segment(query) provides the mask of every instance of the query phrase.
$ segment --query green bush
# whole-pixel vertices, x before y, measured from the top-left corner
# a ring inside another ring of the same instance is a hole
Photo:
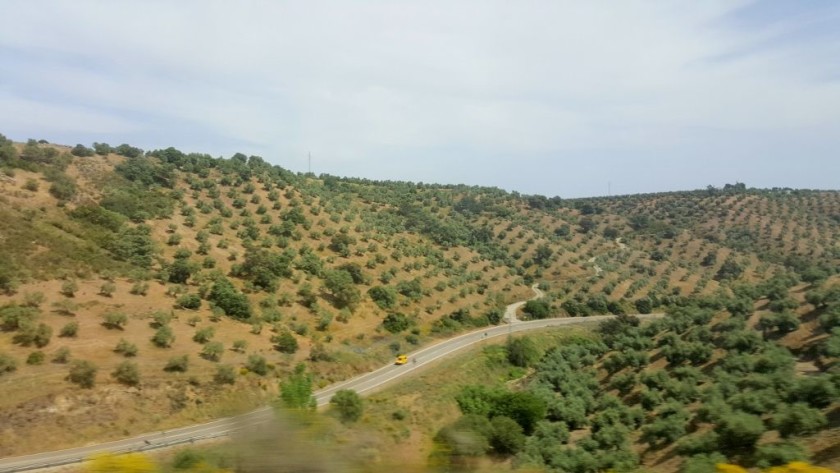
[[[222,342],[214,341],[205,344],[201,352],[201,356],[206,359],[210,361],[219,361],[224,352],[224,347]]]
[[[177,299],[176,304],[180,307],[184,309],[195,310],[199,309],[201,305],[201,297],[197,294],[185,294]]]
[[[240,320],[244,320],[250,318],[252,314],[251,306],[247,297],[236,289],[230,281],[222,277],[215,282],[208,297],[214,304],[223,310],[225,314],[232,317]]]
[[[393,287],[387,286],[376,286],[368,290],[368,294],[377,306],[384,310],[392,309],[397,305],[397,292]]]
[[[59,337],[75,337],[79,332],[79,323],[74,320],[73,322],[69,322],[62,327],[58,334]]]
[[[217,366],[216,371],[214,375],[214,382],[218,384],[234,384],[236,379],[236,374],[235,370],[233,366],[224,364],[221,364]]]
[[[41,351],[36,351],[29,354],[26,361],[27,365],[38,365],[42,364],[45,360],[45,354]]]
[[[335,408],[341,421],[347,423],[355,422],[359,420],[363,413],[363,402],[360,396],[353,390],[342,389],[337,391],[330,400],[330,404]]]
[[[384,318],[382,323],[384,328],[389,332],[396,334],[409,328],[410,322],[408,318],[404,314],[400,313],[391,313]]]
[[[161,348],[167,348],[171,346],[175,339],[175,337],[171,329],[167,324],[158,328],[151,340],[157,346]]]
[[[526,439],[522,428],[517,422],[510,418],[505,416],[496,416],[491,421],[492,433],[490,439],[490,445],[496,453],[504,455],[512,455],[518,453],[524,446]]]
[[[106,327],[110,329],[116,329],[123,330],[128,321],[128,318],[126,314],[121,312],[108,312],[104,314],[102,324]]]
[[[92,362],[85,360],[74,360],[71,364],[69,373],[67,379],[71,382],[85,388],[92,388],[95,384],[97,368]]]
[[[164,367],[164,371],[171,372],[186,372],[188,368],[189,362],[189,358],[187,354],[170,358]]]
[[[214,337],[215,333],[215,328],[211,326],[207,326],[200,329],[196,331],[192,338],[195,342],[199,343],[204,344],[210,341]]]
[[[539,360],[540,352],[535,343],[528,337],[519,337],[517,338],[509,338],[507,342],[506,349],[508,361],[515,366],[526,368],[531,366]]]
[[[284,329],[276,335],[271,337],[271,342],[275,344],[275,349],[283,353],[294,354],[298,349],[298,343],[294,336],[289,331]]]
[[[131,343],[124,339],[120,339],[114,350],[116,352],[121,354],[126,357],[132,357],[136,356],[138,352],[138,348],[135,344]]]
[[[134,386],[138,385],[140,381],[139,369],[137,364],[129,361],[122,361],[111,374],[117,381],[125,385]]]
[[[244,366],[250,371],[261,376],[263,376],[267,374],[269,370],[265,357],[261,356],[257,354],[250,354]]]

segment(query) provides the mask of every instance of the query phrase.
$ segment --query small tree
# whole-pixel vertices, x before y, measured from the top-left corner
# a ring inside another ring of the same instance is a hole
[[[139,384],[140,380],[139,368],[138,368],[137,364],[130,361],[124,361],[117,366],[117,367],[111,374],[117,381],[123,384],[131,386],[135,386]]]
[[[526,438],[521,427],[517,422],[510,418],[505,416],[496,416],[491,421],[492,433],[490,439],[490,444],[495,452],[504,455],[511,455],[519,452],[525,444]]]
[[[531,319],[543,319],[551,316],[551,309],[549,303],[543,300],[529,300],[523,308],[523,312]]]
[[[53,362],[58,363],[67,363],[71,356],[69,348],[65,347],[61,347],[54,353],[53,358]]]
[[[7,373],[14,372],[17,368],[17,364],[16,360],[9,355],[4,353],[0,352],[0,376],[1,376]]]
[[[509,338],[506,347],[508,361],[515,366],[522,367],[528,367],[532,365],[539,359],[540,355],[539,350],[534,343],[529,337],[521,337],[519,338]]]
[[[42,364],[45,360],[45,355],[41,350],[35,351],[29,354],[26,361],[27,365],[38,365]]]
[[[244,352],[247,346],[247,342],[248,341],[239,339],[234,341],[232,346],[233,350],[242,353]]]
[[[410,324],[409,320],[404,314],[400,313],[392,313],[387,315],[384,319],[382,323],[384,328],[388,331],[392,333],[398,333],[409,328]]]
[[[159,327],[153,336],[151,340],[157,346],[163,348],[167,348],[171,346],[175,339],[174,335],[171,328],[167,325]]]
[[[206,359],[210,361],[219,361],[219,360],[224,352],[224,347],[222,342],[214,341],[205,344],[201,352],[201,356]]]
[[[121,354],[126,357],[133,357],[137,355],[138,349],[135,344],[131,343],[124,339],[120,339],[114,350],[116,352]]]
[[[760,417],[754,415],[736,411],[722,419],[720,423],[716,426],[715,431],[719,436],[721,445],[734,452],[743,453],[748,453],[752,451],[756,443],[764,432],[765,427]]]
[[[73,321],[66,324],[60,329],[59,336],[62,337],[76,337],[78,333],[79,324],[75,321]]]
[[[189,360],[188,355],[183,355],[170,358],[164,368],[164,371],[171,372],[186,372],[188,368]]]
[[[267,375],[269,369],[265,358],[257,354],[250,354],[245,365],[248,370],[261,376]]]
[[[128,322],[128,318],[126,314],[121,312],[109,312],[104,315],[102,324],[106,327],[110,329],[117,329],[122,330],[127,323]]]
[[[217,365],[216,373],[214,375],[214,382],[218,384],[234,384],[236,379],[235,371],[233,366],[225,364]]]
[[[95,384],[97,368],[92,362],[85,360],[76,360],[72,362],[67,379],[71,382],[85,388],[92,388]]]
[[[215,333],[215,328],[211,326],[207,326],[200,329],[196,331],[192,339],[196,342],[203,344],[208,342],[214,337]]]
[[[74,297],[76,291],[78,291],[78,287],[77,283],[73,280],[67,280],[62,283],[61,290],[60,289],[61,294],[67,297]]]
[[[786,404],[782,406],[772,420],[772,426],[779,431],[782,437],[786,438],[795,435],[802,435],[815,433],[827,426],[827,418],[820,410],[812,408],[804,403],[796,403],[794,404]]]
[[[100,289],[99,294],[106,297],[111,297],[116,290],[116,284],[110,281],[106,281],[108,282],[103,283]]]
[[[280,384],[281,400],[284,406],[291,409],[298,409],[313,410],[316,406],[315,398],[313,397],[311,376],[306,371],[306,367],[302,364],[298,364],[295,368],[294,373],[285,381]]]
[[[341,421],[345,423],[357,422],[361,417],[363,413],[363,402],[358,393],[352,390],[343,389],[336,392],[330,401],[330,404],[335,407]]]
[[[19,328],[19,332],[14,336],[13,341],[24,346],[34,345],[41,348],[49,344],[52,334],[52,328],[44,323],[40,323],[36,326],[28,322]]]
[[[40,306],[45,300],[45,297],[43,293],[39,291],[32,293],[24,293],[24,306],[36,308]]]
[[[298,350],[298,343],[294,336],[289,331],[284,329],[279,333],[271,338],[271,342],[275,344],[275,348],[282,353],[293,354]]]
[[[197,294],[185,294],[177,299],[176,305],[181,308],[191,310],[198,310],[201,306],[201,297]]]

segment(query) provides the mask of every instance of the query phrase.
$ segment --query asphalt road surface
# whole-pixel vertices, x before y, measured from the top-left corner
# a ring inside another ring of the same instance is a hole
[[[220,419],[206,423],[160,432],[145,434],[126,439],[82,447],[0,459],[0,472],[7,473],[30,470],[81,462],[95,454],[104,452],[121,453],[151,450],[183,444],[195,443],[209,439],[227,436],[243,426],[268,421],[274,417],[271,407],[264,407],[240,416]],[[514,311],[525,302],[519,302],[508,306],[506,313],[508,322],[504,325],[489,327],[449,339],[408,354],[409,362],[404,365],[388,365],[376,370],[328,387],[313,394],[319,407],[328,404],[335,392],[342,389],[353,389],[361,395],[369,394],[395,380],[443,358],[489,339],[515,333],[552,327],[593,324],[615,316],[593,316],[582,318],[559,318],[530,321],[517,321]],[[661,317],[662,314],[637,315],[641,320]],[[536,297],[541,297],[539,290],[534,288]]]

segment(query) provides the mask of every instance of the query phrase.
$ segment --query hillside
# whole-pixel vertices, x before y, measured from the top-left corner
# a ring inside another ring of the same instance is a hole
[[[540,282],[548,297],[527,305],[522,317],[648,312],[681,303],[686,297],[731,298],[740,286],[786,275],[804,283],[823,282],[840,268],[840,191],[758,190],[736,185],[690,192],[573,200],[520,195],[491,188],[421,184],[295,174],[255,156],[236,155],[227,159],[169,149],[146,152],[128,145],[61,146],[33,141],[22,145],[0,138],[0,242],[0,323],[0,456],[41,450],[47,434],[54,448],[184,424],[260,404],[276,395],[278,381],[304,361],[322,386],[383,364],[396,353],[469,328],[499,322],[504,304],[529,297],[529,284]]]

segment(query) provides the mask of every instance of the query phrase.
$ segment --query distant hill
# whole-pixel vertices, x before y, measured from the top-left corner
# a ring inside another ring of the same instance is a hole
[[[687,192],[568,200],[510,193],[494,188],[408,183],[292,173],[259,157],[237,154],[226,160],[170,148],[145,152],[131,145],[60,146],[42,142],[13,143],[0,135],[0,373],[0,455],[43,449],[38,439],[50,434],[56,447],[186,423],[263,402],[276,393],[276,381],[300,362],[308,363],[320,386],[378,366],[400,351],[471,328],[500,322],[503,305],[530,296],[529,285],[539,283],[548,295],[542,302],[529,305],[520,318],[656,311],[690,297],[727,297],[739,286],[786,274],[805,282],[825,281],[840,269],[840,191],[749,189],[740,184]]]

